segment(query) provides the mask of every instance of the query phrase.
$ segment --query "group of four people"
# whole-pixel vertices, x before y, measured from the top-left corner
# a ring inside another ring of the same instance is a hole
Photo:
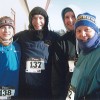
[[[20,99],[33,100],[70,100],[75,99],[76,100],[81,100],[85,98],[86,100],[93,99],[93,95],[97,100],[100,98],[99,94],[100,86],[99,69],[100,71],[99,62],[100,57],[99,54],[99,46],[100,42],[98,32],[98,28],[95,22],[96,21],[95,16],[92,15],[88,13],[84,13],[79,15],[80,16],[75,16],[74,10],[68,7],[63,10],[62,13],[62,18],[67,31],[65,35],[61,37],[56,33],[55,32],[48,29],[48,25],[49,19],[47,13],[43,8],[39,7],[34,7],[31,11],[29,15],[29,30],[25,30],[18,33],[14,35],[14,29],[15,29],[13,20],[9,17],[5,16],[0,18],[0,62],[2,62],[0,65],[0,86],[2,91],[6,91],[0,95],[1,98],[11,98],[13,100],[14,98],[20,100]],[[78,58],[77,47],[75,46],[79,46],[80,50],[80,54]],[[78,45],[76,45],[76,41],[78,41]],[[74,95],[75,98],[73,99],[73,95]],[[75,66],[75,67],[73,70],[73,66]],[[75,63],[77,59],[77,63]]]

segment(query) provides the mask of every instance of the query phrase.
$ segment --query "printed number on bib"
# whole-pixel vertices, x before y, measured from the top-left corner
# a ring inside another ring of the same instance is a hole
[[[44,59],[40,58],[41,59],[30,58],[32,59],[28,59],[26,62],[26,72],[29,73],[40,73],[42,72],[40,71],[45,69],[44,64]]]
[[[0,100],[3,99],[1,100],[10,99],[12,97],[10,96],[14,96],[15,92],[15,89],[8,87],[0,87]]]
[[[75,92],[74,93],[75,89],[75,88],[71,86],[70,87],[68,91],[68,94],[66,98],[66,100],[74,100]]]

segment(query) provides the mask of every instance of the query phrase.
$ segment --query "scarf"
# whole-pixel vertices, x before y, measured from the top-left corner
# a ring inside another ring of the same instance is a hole
[[[82,53],[88,53],[92,51],[93,49],[97,48],[100,44],[100,37],[96,32],[95,35],[91,38],[89,39],[85,42],[81,41],[83,40],[78,40],[79,45],[80,49],[84,52]]]

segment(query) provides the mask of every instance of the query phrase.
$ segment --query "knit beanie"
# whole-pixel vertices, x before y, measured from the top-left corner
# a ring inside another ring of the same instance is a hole
[[[6,16],[2,17],[0,19],[0,27],[5,26],[11,26],[14,30],[14,22],[10,17]]]
[[[32,24],[32,18],[34,15],[38,15],[39,14],[43,16],[44,16],[45,20],[45,24],[43,28],[48,28],[48,17],[47,13],[43,8],[39,7],[34,7],[36,8],[33,8],[29,14],[29,29],[34,29],[33,25]]]
[[[75,31],[77,27],[82,26],[86,26],[90,27],[95,30],[95,32],[99,33],[98,32],[99,30],[96,24],[96,16],[90,14],[86,12],[87,13],[80,14],[78,15],[75,25]]]
[[[67,7],[63,9],[61,14],[62,16],[63,21],[64,21],[64,17],[66,13],[72,11],[73,13],[73,10],[71,8]]]

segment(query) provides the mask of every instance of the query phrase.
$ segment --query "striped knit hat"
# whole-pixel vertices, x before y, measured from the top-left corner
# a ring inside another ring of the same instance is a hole
[[[90,27],[96,31],[98,34],[98,30],[99,31],[97,26],[96,23],[96,17],[95,16],[90,14],[86,12],[87,13],[80,14],[78,15],[75,25],[75,31],[77,27],[82,26],[86,26]]]
[[[0,27],[5,26],[11,26],[14,30],[14,22],[11,18],[7,16],[4,16],[0,18]]]

